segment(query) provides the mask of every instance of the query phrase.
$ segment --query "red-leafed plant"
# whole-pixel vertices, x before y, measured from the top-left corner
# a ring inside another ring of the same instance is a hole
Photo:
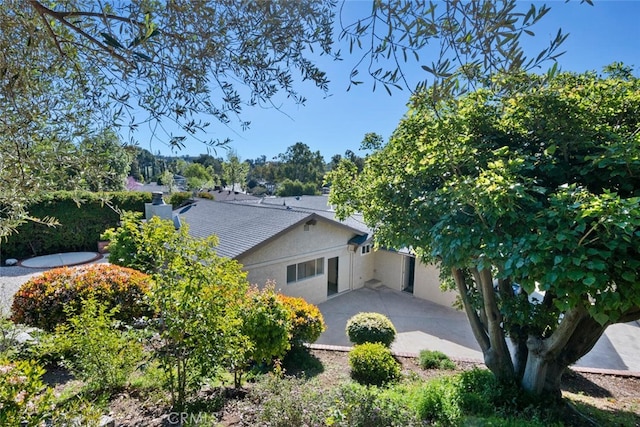
[[[135,270],[110,264],[93,264],[74,268],[65,267],[54,269],[37,276],[24,283],[15,295],[11,309],[11,319],[16,323],[21,323],[51,331],[59,324],[66,322],[65,307],[70,306],[76,311],[80,308],[82,300],[92,298],[105,304],[109,308],[118,307],[117,319],[125,321],[151,314],[144,297],[148,293],[151,281],[150,276]]]

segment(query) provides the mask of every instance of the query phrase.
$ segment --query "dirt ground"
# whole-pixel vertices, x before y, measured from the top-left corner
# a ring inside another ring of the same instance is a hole
[[[637,425],[640,426],[640,378],[575,372],[571,371],[564,375],[562,387],[564,395],[586,402],[590,405],[609,411],[621,410],[637,414]],[[166,395],[152,394],[143,394],[134,390],[121,392],[113,397],[109,406],[110,415],[115,421],[115,426],[176,426],[179,415],[171,412]],[[204,425],[239,426],[253,425],[256,409],[254,404],[243,398],[245,393],[226,390],[226,403],[221,411],[207,419],[201,419]],[[319,350],[312,350],[312,354],[322,365],[322,371],[314,377],[324,386],[331,387],[349,378],[349,369],[346,352]],[[453,371],[429,370],[422,370],[415,359],[400,357],[399,359],[405,374],[417,375],[424,380],[445,375],[450,375]],[[219,396],[220,390],[203,390],[202,398],[213,399]],[[473,368],[477,364],[462,362],[456,362],[459,371]],[[237,394],[230,398],[229,393]],[[579,419],[575,425],[581,425]],[[291,374],[295,372],[284,372]]]

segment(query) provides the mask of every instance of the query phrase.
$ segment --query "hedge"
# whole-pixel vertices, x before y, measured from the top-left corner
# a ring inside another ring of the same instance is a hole
[[[30,205],[27,211],[35,218],[54,217],[60,224],[52,228],[32,221],[20,226],[16,233],[8,237],[7,241],[1,243],[2,249],[0,256],[3,262],[7,258],[13,258],[22,259],[34,256],[65,252],[80,251],[96,251],[99,237],[107,228],[116,227],[119,221],[119,215],[111,206],[124,210],[144,212],[144,203],[151,202],[151,193],[145,192],[118,192],[102,193],[61,191],[48,194],[37,202]]]

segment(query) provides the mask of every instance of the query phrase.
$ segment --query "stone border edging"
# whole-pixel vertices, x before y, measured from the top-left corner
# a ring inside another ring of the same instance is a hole
[[[576,367],[574,366],[569,368],[570,369],[577,372],[604,375],[610,375],[624,377],[640,378],[640,372],[617,370],[594,368]],[[348,352],[354,347],[319,344],[305,344],[310,349],[331,351]],[[484,366],[484,362],[480,360],[467,358],[451,357],[451,360],[468,363],[476,363]],[[392,351],[392,355],[400,357],[417,358],[420,356],[416,353],[408,352],[398,352]]]

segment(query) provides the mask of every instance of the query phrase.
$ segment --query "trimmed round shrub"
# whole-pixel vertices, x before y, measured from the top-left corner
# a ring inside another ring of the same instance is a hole
[[[53,269],[31,279],[22,285],[14,297],[11,309],[11,320],[17,323],[21,323],[51,331],[58,325],[67,321],[66,306],[76,313],[80,309],[82,300],[93,298],[102,303],[109,309],[119,307],[116,319],[129,322],[136,318],[151,315],[151,310],[144,298],[149,291],[151,280],[150,276],[135,270],[110,264],[92,264],[84,266],[71,268],[67,267]]]
[[[362,312],[357,314],[349,319],[346,326],[346,332],[351,342],[355,344],[372,343],[377,342],[389,347],[394,340],[396,335],[396,330],[391,321],[385,316],[379,313]]]
[[[287,296],[282,294],[278,294],[278,298],[283,304],[289,313],[290,319],[290,331],[291,335],[290,340],[292,346],[297,347],[301,347],[305,343],[314,343],[326,328],[323,317],[318,307],[305,301],[304,298]]]
[[[456,368],[455,363],[445,354],[439,351],[422,350],[419,355],[419,365],[424,369],[443,369],[452,370]]]
[[[380,343],[366,343],[355,346],[349,353],[349,362],[351,369],[351,375],[354,380],[364,385],[373,385],[380,386],[396,380],[400,377],[400,366],[387,347]]]

